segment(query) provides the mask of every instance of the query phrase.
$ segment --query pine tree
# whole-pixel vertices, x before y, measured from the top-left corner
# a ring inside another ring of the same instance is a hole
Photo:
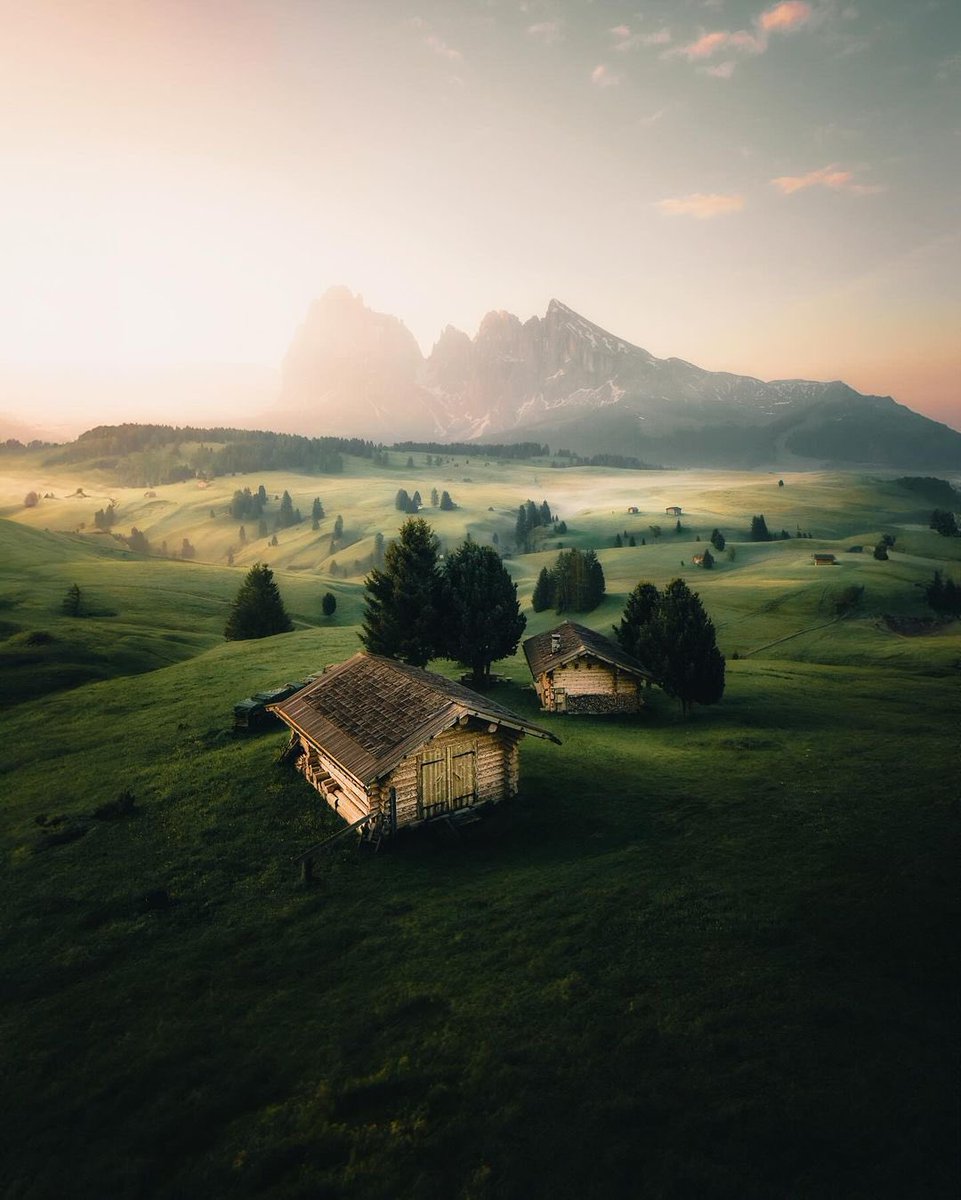
[[[412,508],[415,513],[419,510],[422,505],[422,498],[419,490],[416,489],[411,499]]]
[[[386,547],[383,569],[374,568],[365,580],[366,600],[361,641],[370,652],[400,659],[417,666],[423,666],[437,655],[442,619],[440,579],[437,566],[439,543],[428,523],[421,518],[411,518],[401,528],[399,538]]]
[[[445,489],[441,495],[439,506],[442,511],[452,511],[456,507],[449,494]]]
[[[525,505],[519,505],[515,525],[515,542],[519,552],[526,552],[529,547],[529,539],[528,535],[529,527],[527,511]]]
[[[322,596],[322,611],[324,616],[329,617],[333,615],[336,610],[337,604],[336,596],[332,592],[328,591]]]
[[[752,541],[759,542],[771,541],[771,536],[765,521],[763,514],[752,516],[750,537]]]
[[[929,523],[929,528],[946,537],[953,537],[961,535],[955,516],[951,511],[936,509],[932,511]]]
[[[446,559],[442,574],[445,654],[471,670],[474,685],[482,685],[489,676],[492,661],[513,655],[526,625],[517,600],[517,589],[496,551],[467,540]]]
[[[267,521],[261,518],[258,523],[258,537],[263,538],[267,537],[268,533]]]
[[[726,540],[718,528],[715,528],[712,532],[710,539],[711,543],[718,552],[725,550]]]
[[[705,705],[715,703],[722,698],[725,682],[725,660],[717,648],[714,626],[704,609],[697,593],[691,591],[682,579],[675,579],[664,588],[653,625],[654,661],[648,664],[663,690],[680,701],[685,717],[694,703]]]
[[[73,583],[67,591],[62,603],[62,607],[66,616],[77,617],[81,616],[82,610],[82,601],[81,590],[77,583]]]
[[[239,531],[238,537],[241,545],[246,545],[247,541],[247,535],[245,526],[241,525]]]
[[[433,487],[430,494],[431,498],[431,506],[437,509],[439,502],[439,494],[437,488]]]
[[[532,607],[534,612],[543,612],[554,605],[556,588],[554,574],[543,566],[538,576],[532,595]]]
[[[399,511],[407,513],[411,512],[411,503],[409,495],[406,489],[402,488],[397,491],[395,498],[395,508]]]
[[[623,544],[622,538],[620,533],[615,534],[614,544],[615,548],[622,548]]]
[[[224,637],[228,640],[244,640],[261,638],[289,631],[294,627],[285,609],[271,570],[266,564],[256,563],[248,572],[235,598],[225,629]]]
[[[321,501],[319,497],[314,497],[312,504],[312,508],[311,512],[312,520],[318,522],[324,518],[325,512]]]
[[[282,495],[277,524],[277,528],[286,528],[294,524],[295,520],[292,499],[288,491],[285,489]]]
[[[692,704],[709,704],[717,702],[723,694],[725,662],[716,645],[714,628],[697,595],[680,579],[675,579],[661,592],[651,583],[639,583],[629,596],[620,625],[613,629],[620,645],[646,665],[664,691],[680,700],[684,714],[688,713]]]
[[[614,626],[614,632],[618,642],[623,649],[646,664],[651,655],[649,644],[652,626],[660,601],[660,594],[655,585],[649,582],[639,582],[628,597],[619,626]]]
[[[715,564],[715,560],[709,549],[704,551],[702,563],[704,569],[711,569]]]

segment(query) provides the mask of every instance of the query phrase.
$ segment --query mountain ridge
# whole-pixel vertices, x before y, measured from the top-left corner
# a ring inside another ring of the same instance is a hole
[[[489,437],[502,441],[541,440],[569,446],[584,454],[617,452],[651,461],[691,466],[826,465],[945,466],[961,469],[961,434],[884,396],[863,395],[840,380],[775,379],[767,382],[752,376],[708,370],[679,357],[660,358],[592,322],[555,297],[544,314],[524,321],[504,309],[486,313],[474,337],[452,325],[445,326],[427,357],[399,318],[373,312],[346,288],[337,287],[313,303],[286,356],[278,417],[297,431],[372,437],[385,441],[421,438],[466,441]]]

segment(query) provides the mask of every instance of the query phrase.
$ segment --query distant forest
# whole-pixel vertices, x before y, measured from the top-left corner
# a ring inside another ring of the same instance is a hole
[[[217,427],[204,428],[155,425],[125,424],[117,426],[97,426],[46,459],[48,465],[82,462],[104,469],[114,469],[122,482],[130,486],[154,486],[192,478],[286,469],[308,474],[333,474],[343,471],[343,455],[352,455],[377,461],[383,459],[383,448],[365,439],[327,437],[311,438],[295,435]]]
[[[528,459],[551,456],[549,446],[533,442],[524,442],[512,444],[490,444],[457,442],[450,443],[404,441],[393,444],[393,449],[400,451],[414,451],[447,456],[454,455],[470,457],[483,457],[501,459]]]
[[[360,438],[316,437],[221,427],[202,427],[128,423],[98,426],[80,435],[74,442],[59,446],[34,441],[25,447],[14,438],[0,445],[0,451],[12,453],[41,449],[52,451],[44,460],[47,466],[79,463],[115,472],[119,483],[129,486],[154,486],[192,479],[287,469],[305,474],[337,474],[344,470],[344,455],[365,458],[382,467],[391,465],[387,446]],[[397,453],[422,452],[438,458],[456,456],[513,460],[550,459],[550,446],[533,441],[510,444],[453,443],[405,441],[392,444],[389,449]],[[636,458],[600,453],[586,458],[566,449],[556,451],[552,467],[589,466],[639,470],[660,470]]]

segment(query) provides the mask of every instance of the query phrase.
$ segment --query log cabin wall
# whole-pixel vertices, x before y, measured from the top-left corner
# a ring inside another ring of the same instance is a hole
[[[443,732],[399,764],[381,785],[381,796],[387,796],[390,786],[396,790],[397,828],[459,808],[499,801],[516,793],[519,775],[519,742],[522,735],[503,728],[491,733],[485,728],[468,728]],[[472,773],[473,786],[471,797],[463,792]]]
[[[595,660],[582,657],[559,667],[542,677],[539,691],[543,707],[549,711],[564,711],[570,714],[638,712],[643,705],[637,681],[633,675]],[[561,690],[565,698],[559,703],[557,694]]]
[[[379,798],[375,789],[372,794],[319,748],[301,737],[302,753],[297,764],[306,779],[323,797],[332,809],[351,823],[372,811],[377,811]]]

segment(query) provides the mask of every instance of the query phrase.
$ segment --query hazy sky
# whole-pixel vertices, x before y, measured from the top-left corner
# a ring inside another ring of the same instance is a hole
[[[961,427],[961,5],[955,0],[784,0],[767,6],[742,0],[658,0],[650,3],[562,0],[0,0],[0,368],[137,372],[196,364],[245,363],[277,367],[312,298],[339,282],[361,293],[369,307],[401,316],[427,352],[447,322],[474,333],[486,310],[542,315],[552,295],[654,354],[764,377],[842,378]],[[16,413],[18,396],[0,394],[0,410]]]

